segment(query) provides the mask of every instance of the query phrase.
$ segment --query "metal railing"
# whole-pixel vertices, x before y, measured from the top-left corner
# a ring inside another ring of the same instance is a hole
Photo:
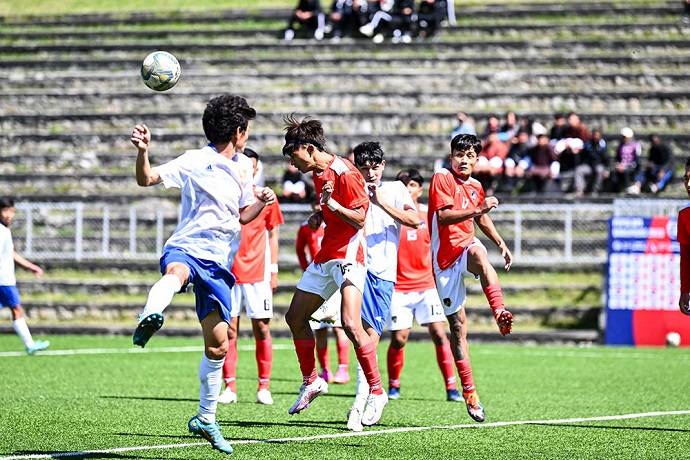
[[[159,258],[165,241],[177,225],[179,209],[176,203],[164,199],[156,202],[129,206],[82,203],[20,203],[13,230],[16,249],[31,258],[66,260],[122,259],[155,260]],[[641,199],[633,203],[600,204],[502,204],[490,214],[498,230],[513,252],[516,265],[587,265],[605,263],[607,253],[607,224],[614,211],[619,215],[627,208],[640,211]],[[311,211],[308,205],[290,204],[281,206],[286,222],[281,231],[282,242],[281,263],[296,263],[294,249],[288,244],[296,234],[299,225]],[[478,236],[486,242],[493,263],[500,263],[500,255],[478,230]],[[675,212],[684,203],[673,200],[673,206],[659,203],[660,211]]]

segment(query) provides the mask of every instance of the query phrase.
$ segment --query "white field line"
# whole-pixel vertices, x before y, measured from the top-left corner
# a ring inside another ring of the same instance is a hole
[[[604,416],[586,417],[559,419],[531,420],[496,422],[480,424],[437,425],[433,426],[407,427],[356,432],[337,433],[298,437],[230,441],[234,446],[246,444],[304,442],[333,439],[369,436],[438,430],[479,429],[531,425],[551,425],[635,419],[644,418],[690,415],[690,410],[678,410],[674,411],[661,411]],[[58,452],[50,454],[35,454],[1,457],[0,460],[49,459],[90,456],[104,454],[165,449],[172,449],[189,447],[210,446],[207,442],[168,444],[158,445],[125,447],[99,450],[94,450],[67,452]]]
[[[37,353],[34,357],[43,356],[62,356],[85,355],[114,354],[135,354],[168,353],[203,352],[203,346],[182,346],[180,347],[140,348],[92,348],[56,350],[47,350]],[[10,352],[0,352],[0,358],[28,356],[25,352],[15,351]],[[273,350],[290,350],[294,349],[294,345],[282,344],[273,345]],[[238,346],[238,351],[254,351],[254,346]]]
[[[657,360],[662,358],[665,360],[669,359],[690,360],[690,354],[666,353],[664,349],[655,350],[649,353],[645,353],[633,351],[623,352],[608,352],[583,349],[575,349],[571,351],[565,350],[539,350],[527,348],[512,349],[508,350],[490,349],[479,348],[472,351],[472,354],[503,355],[508,355],[512,353],[517,353],[523,356],[534,356],[552,358],[584,358],[607,359],[652,359]]]

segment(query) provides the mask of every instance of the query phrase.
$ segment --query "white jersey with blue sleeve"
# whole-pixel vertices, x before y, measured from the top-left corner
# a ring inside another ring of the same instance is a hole
[[[187,151],[179,157],[154,169],[160,176],[166,188],[181,188],[181,206],[180,221],[172,236],[165,242],[165,247],[177,247],[199,259],[213,261],[224,267],[228,266],[228,259],[234,241],[239,239],[240,226],[239,217],[240,209],[252,204],[255,200],[253,190],[251,170],[247,168],[248,158],[240,154],[231,159],[227,158],[209,146],[200,149]]]

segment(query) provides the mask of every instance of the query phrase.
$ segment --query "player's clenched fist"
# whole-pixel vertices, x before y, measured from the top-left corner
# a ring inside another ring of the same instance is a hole
[[[139,124],[134,127],[132,134],[130,139],[134,146],[141,151],[147,150],[149,146],[151,138],[151,134],[149,128],[143,124]]]
[[[329,181],[324,184],[322,188],[321,195],[320,204],[325,205],[326,205],[331,197],[332,193],[334,189],[332,181]]]
[[[268,187],[264,187],[264,188],[257,192],[256,195],[257,199],[258,199],[267,205],[274,203],[276,199],[276,196],[274,191]]]
[[[490,211],[498,206],[499,202],[497,198],[492,196],[490,196],[485,199],[480,208],[480,212],[483,214],[490,212]]]

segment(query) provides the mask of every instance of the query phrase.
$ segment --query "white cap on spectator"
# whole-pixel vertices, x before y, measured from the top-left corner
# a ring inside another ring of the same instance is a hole
[[[545,126],[538,122],[534,122],[532,126],[532,131],[533,135],[538,136],[543,134],[547,134],[547,129]]]
[[[626,138],[630,139],[634,137],[634,133],[632,129],[628,127],[624,127],[623,129],[622,127],[620,134],[625,138]]]

